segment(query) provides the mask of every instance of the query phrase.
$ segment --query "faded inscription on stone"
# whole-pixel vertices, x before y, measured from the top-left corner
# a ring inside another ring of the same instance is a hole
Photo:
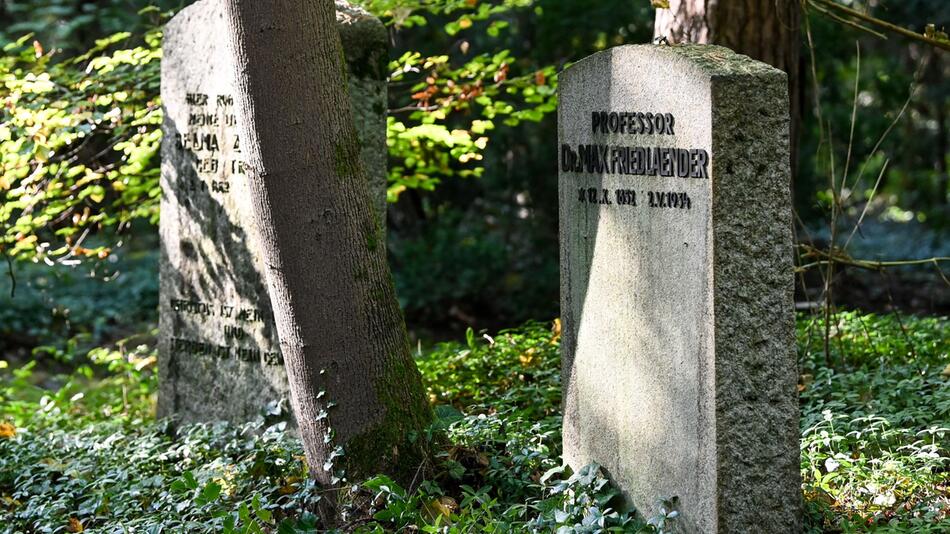
[[[257,418],[267,407],[288,406],[289,391],[264,277],[257,230],[253,225],[251,201],[237,127],[240,118],[235,109],[231,60],[224,39],[226,31],[222,0],[203,0],[181,11],[166,27],[163,44],[162,93],[165,115],[162,155],[160,354],[159,414],[185,422],[217,420],[248,421]],[[338,24],[346,54],[353,112],[381,221],[385,210],[385,82],[386,34],[380,22],[363,11],[337,1]]]

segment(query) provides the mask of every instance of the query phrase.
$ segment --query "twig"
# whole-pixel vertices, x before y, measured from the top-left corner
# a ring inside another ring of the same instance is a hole
[[[911,87],[908,96],[896,117],[893,120],[879,138],[870,152],[868,157],[862,165],[857,178],[853,189],[856,190],[864,174],[866,168],[869,163],[871,158],[878,150],[891,131],[903,116],[917,90],[919,80],[917,78],[922,71],[923,66],[926,62],[922,62],[921,66],[918,67],[918,71],[915,75],[915,80]]]
[[[865,204],[863,210],[849,236],[842,248],[846,250],[854,236],[859,229],[868,211],[872,201],[880,185],[882,179],[889,163],[889,159],[884,163],[870,195]]]
[[[894,303],[891,290],[891,285],[892,281],[889,275],[886,271],[882,271],[882,275],[886,280],[886,290],[889,302],[902,333],[909,346],[912,355],[915,360],[917,359],[917,351],[912,339],[908,333],[906,328],[903,322],[898,308]]]
[[[943,272],[939,265],[939,261],[935,258],[934,257],[932,262],[935,268],[944,282],[949,286],[950,286],[950,281],[947,277]]]
[[[810,0],[810,4],[815,8],[819,5],[837,10],[849,16],[917,41],[946,50],[950,50],[950,42],[930,38],[922,34],[917,33],[902,27],[871,16],[856,10],[837,3],[831,0]]]
[[[847,154],[840,189],[839,200],[845,191],[852,156],[854,135],[856,120],[860,78],[861,70],[861,60],[860,45],[859,41],[855,41],[856,51],[856,67],[852,108],[850,128]]]
[[[830,228],[829,250],[834,251],[837,234],[837,223],[840,207],[840,197],[835,185],[835,178],[836,174],[833,141],[833,134],[829,120],[828,127],[828,145],[830,172],[829,176],[832,196]],[[824,346],[826,362],[830,365],[831,358],[830,347],[830,322],[832,313],[833,299],[834,262],[828,262],[825,276],[824,297],[825,302],[824,309]]]
[[[884,40],[887,40],[886,35],[859,24],[855,22],[842,17],[816,4],[812,4],[812,8],[822,13],[840,23],[853,28],[873,35]]]
[[[414,111],[433,111],[441,108],[443,106],[437,105],[432,105],[428,106],[405,106],[400,108],[390,109],[388,110],[388,114],[391,115],[397,113],[407,112]]]
[[[935,256],[935,257],[912,260],[900,260],[886,261],[854,259],[842,253],[837,254],[833,251],[827,251],[818,249],[808,245],[798,245],[806,251],[805,255],[815,257],[824,258],[801,266],[795,270],[807,270],[811,268],[823,266],[832,263],[847,265],[870,270],[882,270],[888,267],[894,267],[929,264],[938,264],[938,262],[946,262],[950,261],[950,257]]]
[[[805,16],[804,20],[811,67],[814,98],[814,112],[818,123],[819,141],[816,150],[816,158],[820,156],[821,151],[826,142],[820,95],[820,88],[817,72],[815,50],[809,17]],[[826,273],[820,270],[823,287],[822,297],[825,302],[823,313],[824,317],[824,337],[823,341],[825,361],[826,366],[831,367],[830,356],[830,348],[828,344],[828,337],[830,333],[828,327],[828,304],[830,300],[829,290],[831,281],[830,277],[831,273]],[[836,195],[833,185],[831,194]],[[834,180],[832,175],[832,184]]]

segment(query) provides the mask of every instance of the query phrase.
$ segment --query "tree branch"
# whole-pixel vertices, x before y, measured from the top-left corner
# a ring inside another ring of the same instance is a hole
[[[939,40],[931,38],[886,21],[879,19],[843,5],[837,3],[832,0],[808,0],[809,4],[817,10],[825,13],[837,19],[837,17],[827,12],[823,7],[837,10],[845,15],[903,36],[944,50],[950,50],[950,41]]]

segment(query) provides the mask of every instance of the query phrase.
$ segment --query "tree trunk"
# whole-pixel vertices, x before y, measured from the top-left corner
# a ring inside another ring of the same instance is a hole
[[[671,0],[669,9],[656,9],[654,37],[664,37],[671,43],[697,43],[722,45],[783,70],[788,74],[791,122],[790,127],[790,145],[792,177],[793,183],[797,174],[798,150],[801,115],[802,89],[800,82],[800,37],[801,15],[800,0]]]
[[[335,484],[341,468],[350,480],[383,471],[400,479],[410,479],[424,457],[421,437],[412,444],[409,433],[422,431],[432,417],[418,371],[414,364],[385,255],[385,249],[350,113],[341,41],[336,28],[333,0],[225,0],[230,42],[235,59],[242,150],[248,159],[250,186],[267,269],[266,275],[291,391],[291,400],[312,476],[325,485]]]

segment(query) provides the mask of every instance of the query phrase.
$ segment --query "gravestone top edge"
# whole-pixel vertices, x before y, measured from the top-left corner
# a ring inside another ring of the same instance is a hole
[[[618,46],[594,53],[574,63],[561,73],[562,81],[569,83],[570,78],[598,65],[603,61],[618,57],[633,55],[654,56],[664,56],[670,60],[682,59],[685,65],[693,66],[700,73],[710,78],[757,77],[788,77],[785,72],[765,63],[735,52],[727,47],[717,45],[695,44],[661,45],[645,44],[631,44]]]
[[[387,32],[383,23],[376,17],[361,7],[351,4],[344,0],[335,0],[337,26],[343,42],[345,54],[349,62],[364,61],[364,49],[372,50],[388,46]],[[166,24],[164,33],[166,37],[179,31],[179,27],[190,23],[191,19],[206,17],[209,11],[214,7],[217,14],[223,16],[223,8],[220,4],[221,0],[199,0],[176,13]]]

